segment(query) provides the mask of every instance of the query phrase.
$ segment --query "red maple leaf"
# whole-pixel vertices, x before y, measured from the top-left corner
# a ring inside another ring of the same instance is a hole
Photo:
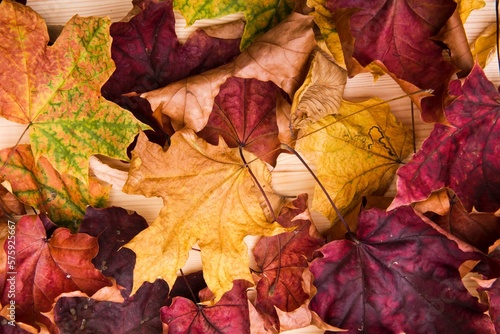
[[[279,149],[281,144],[278,138],[279,131],[276,119],[276,106],[278,94],[282,92],[280,88],[272,82],[265,82],[254,79],[245,79],[233,77],[227,80],[220,88],[219,94],[216,96],[214,106],[209,118],[208,124],[197,135],[212,144],[218,145],[220,135],[230,147],[241,147],[253,153],[267,162],[274,166],[278,155],[282,152]]]
[[[235,333],[241,334],[250,333],[249,310],[246,290],[249,286],[249,282],[242,280],[236,280],[231,290],[225,293],[219,301],[214,306],[209,306],[198,304],[194,304],[191,300],[181,297],[174,297],[172,305],[161,308],[161,318],[162,322],[168,325],[168,333],[173,334],[188,334],[201,333],[205,334],[214,333],[234,334]]]
[[[445,114],[451,126],[436,124],[428,139],[424,142],[420,151],[414,156],[410,162],[399,169],[397,173],[399,177],[397,183],[398,193],[389,209],[423,200],[429,197],[432,191],[447,187],[451,188],[461,200],[465,208],[469,213],[474,206],[478,211],[489,212],[494,212],[500,208],[500,121],[500,93],[486,77],[482,69],[477,64],[463,82],[459,80],[452,81],[449,88],[450,94],[457,97],[445,110]]]
[[[20,219],[15,228],[15,263],[13,267],[7,266],[7,279],[15,280],[16,321],[24,322],[31,325],[35,325],[35,320],[42,316],[39,312],[46,312],[50,310],[56,297],[64,292],[81,291],[91,295],[104,286],[112,285],[110,281],[105,277],[93,266],[91,259],[96,256],[98,249],[97,239],[82,233],[72,234],[68,228],[57,228],[45,217],[29,215]],[[6,284],[5,288],[1,296],[1,304],[6,305],[10,302],[9,291],[10,284]],[[6,242],[4,247],[6,252],[8,251]]]
[[[311,222],[307,205],[307,194],[303,194],[282,209],[277,220],[284,227],[296,227],[295,231],[283,233],[272,237],[264,237],[259,240],[253,251],[256,263],[259,269],[258,275],[257,292],[255,303],[256,308],[263,313],[279,328],[279,320],[274,306],[286,312],[290,312],[300,307],[310,296],[302,287],[303,282],[302,275],[312,258],[314,251],[324,245],[325,241]]]
[[[422,118],[428,122],[440,120],[442,113],[442,106],[443,96],[446,92],[447,84],[455,70],[449,62],[445,61],[442,55],[443,49],[431,39],[437,34],[453,13],[457,4],[451,0],[396,1],[380,0],[371,1],[357,0],[326,0],[326,6],[333,14],[346,57],[346,61],[349,65],[349,57],[353,57],[364,67],[374,61],[380,61],[392,75],[404,82],[399,82],[405,90],[408,82],[422,89],[433,89],[435,97],[428,97],[421,101],[422,109]]]
[[[346,329],[353,333],[386,333],[413,332],[417,329],[424,333],[495,333],[491,319],[484,314],[487,308],[470,295],[462,283],[458,268],[466,260],[481,259],[481,253],[463,253],[456,244],[424,222],[416,215],[411,207],[402,207],[388,213],[379,209],[372,209],[362,212],[359,218],[358,235],[355,241],[345,240],[333,241],[319,250],[321,256],[312,262],[310,269],[315,278],[314,283],[318,290],[316,296],[311,300],[310,307],[326,322],[334,326]]]

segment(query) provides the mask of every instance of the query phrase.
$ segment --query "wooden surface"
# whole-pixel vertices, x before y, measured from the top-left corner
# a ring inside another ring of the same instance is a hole
[[[110,16],[112,20],[119,20],[124,17],[131,8],[131,0],[85,0],[81,1],[67,0],[28,0],[28,4],[40,14],[46,21],[48,25],[62,25],[75,14],[83,16],[95,15],[100,16]],[[273,185],[277,191],[285,194],[296,195],[303,192],[312,194],[314,183],[309,174],[294,156],[286,155],[279,158],[278,165],[273,172]],[[405,95],[387,74],[374,83],[370,75],[368,74],[349,79],[345,91],[345,99],[356,101],[363,100],[375,96],[388,100]],[[146,218],[149,222],[153,221],[162,206],[162,200],[155,198],[145,198],[141,196],[126,195],[118,189],[113,189],[111,195],[111,204],[135,211]],[[494,1],[488,0],[485,8],[472,13],[465,26],[469,42],[473,42],[478,35],[490,24],[495,22],[495,10]],[[0,118],[0,149],[14,146],[27,126],[10,122]],[[407,126],[411,127],[412,122],[409,98],[402,98],[389,103],[394,114]],[[433,126],[420,121],[418,110],[415,110],[415,128],[417,148],[421,146],[423,140],[427,137]],[[497,62],[495,58],[485,70],[489,79],[498,86],[500,78]],[[188,272],[202,268],[198,252],[192,252],[184,271]],[[191,30],[186,29],[181,16],[177,15],[178,20],[176,28],[183,41]],[[319,229],[323,231],[329,226],[325,219],[315,213],[314,217]],[[290,331],[286,333],[323,333],[311,326],[298,330]],[[26,133],[19,142],[28,143],[28,135]],[[395,189],[393,184],[387,195],[395,195]],[[234,15],[223,20],[231,20],[242,15]],[[248,237],[248,243],[251,248],[254,241]],[[201,26],[208,23],[201,21]]]

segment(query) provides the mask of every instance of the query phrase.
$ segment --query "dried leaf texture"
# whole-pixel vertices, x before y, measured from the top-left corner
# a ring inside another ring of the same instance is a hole
[[[403,1],[394,1],[380,0],[367,2],[360,0],[343,0],[339,1],[327,0],[324,6],[330,10],[341,41],[347,67],[350,75],[354,75],[360,72],[359,63],[363,68],[374,61],[381,64],[401,86],[407,92],[413,92],[419,89],[433,89],[435,97],[428,97],[421,101],[422,95],[412,97],[416,103],[422,110],[422,117],[425,121],[434,122],[442,119],[443,100],[449,80],[455,71],[454,67],[442,57],[443,49],[432,40],[446,23],[456,8],[456,4],[453,0]]]
[[[361,201],[363,196],[384,194],[394,177],[396,170],[411,150],[412,146],[411,133],[390,113],[389,106],[380,99],[373,99],[360,103],[342,102],[338,115],[328,116],[319,121],[306,126],[296,144],[297,151],[301,153],[317,167],[317,176],[342,214],[345,214],[354,209]],[[315,186],[312,209],[320,212],[334,222],[338,217],[327,198],[319,186]]]
[[[433,191],[446,187],[451,188],[461,200],[466,210],[470,212],[473,207],[482,212],[496,212],[500,207],[500,123],[498,122],[500,106],[500,94],[490,81],[486,78],[482,69],[477,64],[473,70],[463,82],[456,80],[450,84],[450,94],[457,97],[444,111],[451,126],[436,124],[428,139],[424,142],[420,151],[414,156],[410,162],[398,170],[397,195],[389,209],[423,200],[430,196]]]
[[[254,79],[244,79],[231,77],[221,87],[219,93],[214,100],[214,108],[204,129],[196,134],[211,144],[217,145],[221,136],[230,148],[240,147],[254,154],[271,165],[275,166],[277,157],[281,152],[280,148],[279,131],[277,120],[277,101],[282,92],[273,82],[264,82]]]
[[[464,253],[450,240],[422,221],[413,211],[412,207],[403,207],[388,213],[378,209],[365,210],[360,217],[357,242],[345,240],[331,242],[319,250],[320,255],[312,264],[310,269],[315,278],[314,283],[318,290],[310,305],[311,309],[318,313],[328,324],[349,330],[348,333],[359,333],[360,330],[369,333],[389,333],[412,332],[417,328],[423,332],[434,333],[461,333],[468,332],[495,333],[491,319],[483,313],[487,308],[470,295],[462,283],[458,268],[466,260],[482,258],[479,253]]]
[[[138,255],[134,272],[134,291],[145,281],[153,281],[160,275],[171,287],[177,276],[177,272],[186,262],[189,250],[197,243],[200,247],[204,274],[207,285],[219,300],[223,293],[230,290],[235,279],[245,279],[252,282],[249,267],[248,251],[243,239],[247,235],[272,235],[285,231],[278,223],[268,223],[260,203],[262,194],[242,160],[240,152],[237,148],[228,148],[224,141],[220,140],[218,146],[213,146],[200,139],[190,130],[185,129],[174,133],[170,147],[165,153],[160,146],[148,142],[144,135],[140,136],[133,156],[129,179],[124,187],[124,192],[163,197],[165,205],[153,223],[125,246],[133,250]],[[270,190],[270,174],[264,162],[257,160],[250,165],[254,175],[264,175],[258,179],[261,188]]]
[[[161,316],[162,322],[168,325],[168,332],[173,334],[196,333],[230,334],[235,333],[250,334],[250,324],[248,303],[246,291],[249,285],[246,281],[236,280],[232,289],[224,294],[217,303],[211,306],[197,305],[185,298],[177,297],[173,299],[172,305],[165,307],[161,309]]]
[[[218,95],[220,87],[229,77],[252,78],[262,81],[271,81],[292,96],[299,87],[304,68],[315,45],[312,21],[310,17],[294,13],[283,22],[260,37],[244,52],[239,55],[234,61],[215,69],[185,79],[166,86],[166,87],[141,94],[142,97],[148,100],[157,119],[162,119],[162,114],[170,118],[174,129],[179,129],[186,126],[196,131],[203,130],[213,109],[214,98]]]

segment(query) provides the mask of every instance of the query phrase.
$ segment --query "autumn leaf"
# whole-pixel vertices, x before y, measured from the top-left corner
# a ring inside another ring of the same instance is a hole
[[[6,274],[8,279],[14,275],[16,282],[16,320],[34,325],[38,318],[43,316],[38,313],[51,310],[54,299],[61,293],[79,290],[88,294],[92,294],[110,283],[91,263],[91,259],[97,254],[98,246],[96,238],[81,233],[73,234],[66,228],[56,228],[47,218],[29,215],[22,217],[16,225],[16,263],[15,268],[7,268],[8,273],[15,270],[16,274]],[[3,290],[1,300],[2,304],[9,303],[8,294],[8,289]],[[44,225],[50,228],[49,232]],[[49,235],[50,230],[54,231]]]
[[[281,23],[257,39],[254,43],[231,62],[218,68],[196,75],[187,78],[153,91],[139,95],[148,100],[157,119],[167,116],[171,121],[173,128],[177,130],[186,126],[197,132],[204,128],[213,109],[214,99],[218,95],[220,87],[229,77],[252,78],[262,81],[271,81],[282,89],[291,97],[300,86],[303,68],[307,63],[310,53],[315,46],[314,35],[312,28],[312,21],[310,17],[294,13]]]
[[[54,313],[54,317],[56,324],[62,333],[76,333],[80,332],[95,333],[162,333],[162,325],[160,319],[160,312],[161,307],[166,305],[169,290],[167,284],[161,280],[157,280],[153,283],[144,283],[133,297],[121,303],[105,301],[98,301],[94,299],[81,297],[63,297],[58,300],[55,306]]]
[[[161,276],[171,287],[175,279],[178,271],[186,262],[189,250],[197,243],[201,251],[204,276],[208,286],[218,300],[224,292],[231,290],[234,279],[245,279],[252,282],[249,267],[248,251],[243,239],[246,235],[273,235],[285,231],[278,223],[269,223],[260,204],[263,196],[251,175],[265,175],[258,180],[261,189],[270,189],[270,174],[265,164],[257,159],[250,166],[251,170],[246,167],[238,148],[229,149],[223,140],[219,141],[219,146],[213,146],[200,139],[190,130],[184,129],[172,135],[170,148],[165,152],[156,144],[148,143],[144,135],[140,135],[136,148],[133,152],[131,170],[123,192],[162,197],[164,201],[164,206],[159,215],[149,227],[140,233],[125,246],[135,252],[137,257],[134,273],[134,285],[133,292],[145,281],[151,281]],[[252,161],[250,153],[244,157]]]
[[[356,240],[333,241],[319,250],[320,256],[312,262],[310,269],[315,278],[314,283],[318,290],[310,305],[311,309],[316,312],[329,324],[346,329],[353,333],[360,330],[374,333],[397,332],[412,332],[416,327],[424,332],[455,333],[474,332],[495,333],[491,320],[483,313],[487,308],[470,295],[463,285],[458,268],[464,261],[481,258],[480,253],[466,253],[461,251],[454,242],[442,235],[420,219],[413,211],[412,207],[402,207],[388,213],[378,209],[367,210],[361,214]]]
[[[456,2],[458,6],[457,8],[460,15],[460,19],[464,24],[472,11],[482,9],[486,4],[483,0],[460,0]]]
[[[379,99],[373,98],[364,102],[358,103],[342,101],[338,115],[328,116],[317,122],[306,126],[298,139],[296,149],[318,168],[316,174],[341,213],[345,214],[355,208],[365,195],[383,195],[390,184],[399,165],[412,150],[412,136],[408,129],[401,125],[391,113],[387,104]],[[315,186],[312,210],[319,211],[333,222],[338,218],[331,204],[319,186]]]
[[[448,188],[444,188],[432,194],[426,201],[415,203],[415,210],[420,212],[428,217],[447,232],[455,236],[485,253],[488,253],[488,249],[500,238],[500,218],[491,213],[472,212],[470,213],[466,211],[461,201],[452,190]]]
[[[161,318],[162,322],[168,325],[168,332],[172,334],[211,333],[225,333],[229,334],[238,333],[245,334],[250,332],[249,313],[247,296],[246,291],[249,286],[248,282],[241,280],[237,280],[230,291],[224,293],[218,302],[212,306],[196,304],[186,298],[178,297],[174,297],[172,305],[161,308]]]
[[[310,214],[307,208],[307,194],[303,194],[283,208],[277,220],[283,226],[289,228],[295,228],[293,232],[287,232],[271,237],[262,237],[255,246],[253,251],[258,270],[254,273],[258,275],[257,290],[257,295],[255,303],[256,308],[268,316],[273,316],[277,319],[276,307],[283,311],[290,312],[294,311],[310,298],[308,293],[302,288],[302,273],[308,266],[308,261],[311,261],[313,252],[324,245],[325,240],[316,229],[311,220]]]
[[[80,233],[86,233],[97,238],[99,245],[99,251],[95,258],[91,261],[105,276],[115,278],[118,284],[125,288],[124,295],[129,295],[132,288],[132,279],[135,262],[135,254],[129,249],[122,247],[141,231],[145,229],[148,225],[145,219],[136,213],[128,213],[124,208],[113,207],[102,209],[88,207],[79,230]]]
[[[325,7],[330,10],[341,41],[348,70],[351,76],[359,73],[360,68],[350,59],[354,58],[363,68],[374,61],[388,72],[407,93],[414,92],[419,89],[434,89],[434,97],[427,97],[421,101],[422,95],[413,95],[412,99],[422,110],[422,118],[429,122],[436,121],[442,118],[443,97],[446,92],[447,84],[455,70],[452,65],[442,57],[443,50],[438,44],[431,40],[445,24],[456,8],[456,3],[451,0],[431,0],[414,3],[410,1],[394,1],[380,0],[367,2],[363,1],[342,0],[338,1],[326,0]]]
[[[259,0],[252,0],[248,1],[238,0],[237,1],[231,0],[174,0],[174,8],[180,11],[186,20],[188,25],[192,25],[197,20],[207,18],[217,18],[235,13],[244,13],[246,24],[241,43],[241,50],[245,49],[249,47],[256,37],[264,33],[291,14],[295,6],[295,0],[289,0],[282,1],[274,0],[267,1]]]
[[[159,128],[153,116],[148,102],[136,97],[122,95],[131,92],[142,93],[153,90],[192,75],[197,74],[216,67],[228,62],[240,53],[239,46],[240,38],[226,39],[212,37],[200,29],[191,34],[185,43],[181,44],[177,37],[175,30],[175,19],[171,0],[158,3],[148,1],[144,5],[143,10],[128,22],[114,22],[110,28],[110,34],[113,39],[111,46],[111,55],[116,65],[116,69],[101,90],[104,97],[132,111],[136,117],[156,129],[158,133],[164,135],[163,128]]]
[[[62,175],[57,172],[47,159],[41,156],[36,163],[30,145],[18,145],[17,147],[0,150],[0,166],[0,180],[7,180],[12,188],[13,193],[25,204],[36,208],[47,215],[54,222],[59,225],[69,227],[75,230],[83,218],[87,205],[102,207],[106,205],[109,195],[109,187],[103,186],[94,178],[89,178],[89,185],[85,184],[78,179],[68,175]]]
[[[9,216],[13,214],[18,215],[22,215],[26,213],[24,206],[9,190],[2,185],[0,185],[0,220],[5,220]]]
[[[276,117],[277,98],[281,91],[273,82],[264,82],[254,79],[244,79],[231,77],[220,88],[219,94],[215,98],[213,110],[210,115],[207,125],[197,135],[213,145],[218,145],[220,136],[230,148],[240,147],[254,154],[275,167],[277,157],[281,152],[280,147],[281,143],[278,137],[279,133]]]
[[[346,71],[334,63],[330,55],[319,48],[314,54],[308,73],[302,85],[294,96],[291,113],[292,125],[296,127],[300,127],[307,122],[315,122],[328,115],[337,113],[340,107],[344,90],[347,80],[347,75]]]
[[[447,126],[436,124],[430,135],[410,162],[399,169],[397,173],[399,177],[397,183],[398,193],[389,209],[423,200],[430,196],[432,191],[447,187],[451,188],[461,200],[466,211],[470,212],[473,207],[482,212],[494,212],[500,208],[500,132],[498,119],[500,108],[499,102],[500,94],[490,81],[486,78],[481,68],[477,64],[473,70],[463,82],[456,80],[450,83],[450,94],[457,97],[445,110],[445,114],[451,125]]]
[[[476,39],[470,46],[472,54],[475,58],[476,62],[484,69],[493,58],[496,50],[496,33],[498,25],[495,22],[483,30],[479,36]]]
[[[114,70],[114,66],[110,56],[109,19],[72,17],[53,46],[47,46],[49,39],[44,20],[30,8],[8,1],[3,1],[0,5],[0,10],[3,14],[0,19],[0,74],[4,79],[0,86],[0,115],[11,121],[27,124],[30,130],[30,139],[35,159],[45,156],[60,173],[73,175],[86,184],[88,180],[88,156],[99,153],[114,158],[127,160],[126,149],[136,133],[139,125],[129,112],[106,100],[99,93],[100,87]]]

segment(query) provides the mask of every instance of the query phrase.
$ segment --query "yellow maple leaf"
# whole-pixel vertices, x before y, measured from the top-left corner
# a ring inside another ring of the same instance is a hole
[[[218,146],[211,145],[196,136],[192,130],[184,129],[177,132],[172,136],[170,148],[165,152],[159,145],[148,142],[145,135],[141,134],[132,155],[131,167],[128,180],[123,189],[127,193],[141,194],[148,197],[157,196],[164,198],[164,206],[159,215],[150,226],[139,234],[125,246],[136,252],[137,258],[134,273],[133,293],[137,290],[144,281],[153,281],[160,276],[172,287],[179,269],[185,264],[190,250],[197,243],[201,251],[202,262],[205,281],[218,300],[223,293],[230,290],[235,279],[244,279],[252,281],[249,265],[248,250],[243,240],[246,235],[269,236],[287,231],[276,222],[269,223],[260,204],[262,195],[241,155],[239,148],[229,148],[221,137]],[[256,160],[251,163],[253,176],[258,176],[260,186],[266,191],[270,190],[270,174],[264,162]],[[254,160],[252,155],[245,153],[245,161]]]
[[[389,105],[376,97],[366,101],[358,103],[342,101],[338,114],[328,116],[303,128],[301,136],[297,142],[296,149],[317,167],[317,176],[342,214],[346,214],[357,206],[363,196],[384,194],[391,183],[399,165],[412,150],[412,136],[409,130],[399,123],[390,111]],[[315,186],[312,210],[318,211],[329,218],[334,223],[338,217],[320,186]]]

